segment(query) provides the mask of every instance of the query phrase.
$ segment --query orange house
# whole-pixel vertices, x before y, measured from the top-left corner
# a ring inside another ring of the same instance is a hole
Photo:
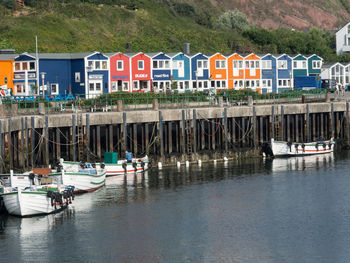
[[[210,71],[210,87],[213,89],[227,89],[227,58],[221,54],[217,53],[209,57]]]
[[[260,83],[261,76],[260,61],[261,59],[255,54],[250,54],[244,58],[245,76],[245,88],[248,88],[259,91],[261,90]]]
[[[12,89],[14,95],[13,77],[14,74],[13,71],[14,55],[8,54],[1,54],[0,57],[0,86],[1,88]]]
[[[244,58],[238,54],[236,53],[227,58],[228,74],[228,78],[227,76],[228,82],[228,88],[231,89],[236,89],[236,90],[244,88],[244,77],[245,79],[244,70]]]

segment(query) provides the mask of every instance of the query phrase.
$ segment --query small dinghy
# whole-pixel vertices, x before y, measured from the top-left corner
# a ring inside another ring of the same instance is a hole
[[[64,160],[61,160],[60,164],[55,172],[49,176],[56,176],[61,177],[63,185],[74,185],[76,193],[90,192],[98,189],[105,185],[106,170],[103,164],[97,166],[93,164],[81,162],[77,164],[66,165],[62,165]]]
[[[116,154],[114,158],[109,158],[110,155],[106,152],[105,155],[104,163],[97,163],[96,166],[98,167],[102,165],[104,165],[107,174],[106,175],[107,177],[127,174],[140,173],[145,171],[148,170],[150,162],[148,157],[147,155],[141,158],[132,158],[129,162],[125,159],[117,160]],[[61,164],[63,165],[63,169],[68,170],[73,166],[79,166],[80,164],[79,162],[75,162],[65,161],[61,160]],[[115,154],[117,153],[112,153]]]
[[[330,140],[323,140],[314,142],[302,143],[290,142],[280,141],[276,141],[273,139],[271,139],[271,142],[263,147],[263,152],[267,155],[276,157],[283,156],[289,156],[310,155],[314,155],[324,153],[328,153],[333,152],[335,146],[335,142],[332,137]]]
[[[27,187],[23,189],[16,187],[15,188],[9,187],[5,187],[3,192],[1,195],[3,199],[4,204],[9,214],[22,217],[40,215],[55,213],[67,208],[74,198],[74,186],[59,186],[50,184],[52,185],[44,185]]]

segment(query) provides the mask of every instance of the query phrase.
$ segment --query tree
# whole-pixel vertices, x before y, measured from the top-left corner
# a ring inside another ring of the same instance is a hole
[[[222,14],[218,19],[216,23],[217,28],[244,31],[250,28],[251,26],[246,15],[238,10],[236,9],[233,11],[228,11]]]

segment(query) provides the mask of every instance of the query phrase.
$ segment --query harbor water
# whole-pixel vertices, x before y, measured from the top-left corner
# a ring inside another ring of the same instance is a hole
[[[189,167],[154,169],[143,174],[117,178],[109,178],[106,186],[98,191],[78,196],[69,208],[59,214],[21,219],[10,216],[0,216],[0,262],[226,262],[350,262],[350,152],[342,152],[333,154],[270,160],[262,160],[230,161],[225,163],[194,165]]]

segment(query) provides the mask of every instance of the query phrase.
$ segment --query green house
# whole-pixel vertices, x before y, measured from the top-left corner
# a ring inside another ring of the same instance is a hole
[[[311,76],[319,75],[321,74],[321,70],[323,62],[323,59],[317,55],[315,53],[307,58],[308,60],[308,75]]]
[[[308,68],[307,63],[308,65],[308,61],[307,57],[304,56],[300,54],[299,54],[291,58],[293,58],[293,75],[294,77],[301,76],[308,76]]]

